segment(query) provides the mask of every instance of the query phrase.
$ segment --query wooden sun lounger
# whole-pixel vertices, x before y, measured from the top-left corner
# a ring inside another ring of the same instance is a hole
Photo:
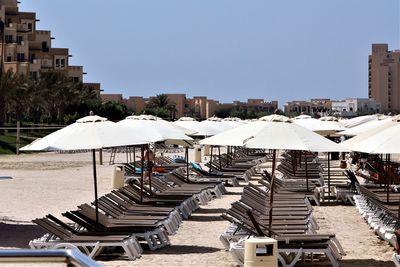
[[[142,250],[134,235],[109,235],[102,233],[104,235],[93,234],[89,232],[72,232],[70,228],[66,228],[52,220],[48,218],[39,219],[33,220],[33,222],[37,224],[52,235],[56,237],[55,239],[37,239],[30,241],[30,248],[81,248],[92,258],[93,258],[100,254],[104,247],[121,247],[131,261],[141,256]]]

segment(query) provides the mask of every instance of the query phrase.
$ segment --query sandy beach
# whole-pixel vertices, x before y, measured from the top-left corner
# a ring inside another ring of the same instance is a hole
[[[29,240],[40,236],[45,233],[37,226],[31,223],[32,219],[45,216],[48,212],[62,218],[61,213],[75,208],[79,204],[94,201],[91,154],[87,153],[70,154],[48,153],[40,154],[0,155],[0,175],[14,177],[9,180],[0,180],[1,193],[0,198],[0,248],[27,248]],[[229,193],[222,198],[214,200],[194,213],[190,219],[183,222],[176,235],[170,237],[172,245],[157,251],[145,251],[140,259],[132,262],[122,259],[101,262],[107,266],[236,266],[229,252],[225,251],[217,236],[230,224],[220,218],[221,213],[240,197],[243,187],[229,188]],[[354,207],[350,206],[321,206],[314,208],[314,214],[321,228],[319,232],[326,232],[335,233],[347,253],[341,262],[339,266],[395,266],[390,260],[394,249],[385,242],[378,238],[363,220]],[[97,165],[99,191],[100,195],[110,191],[113,167],[108,164],[109,154],[104,152],[104,165]],[[118,159],[123,162],[125,155],[120,154]],[[329,266],[328,262],[324,263],[315,266]]]

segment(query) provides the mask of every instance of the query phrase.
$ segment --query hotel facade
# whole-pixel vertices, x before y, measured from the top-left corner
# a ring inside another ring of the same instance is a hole
[[[53,38],[50,31],[46,30],[37,30],[37,24],[38,20],[35,12],[23,12],[19,10],[18,4],[18,0],[0,0],[0,49],[1,71],[6,72],[10,70],[17,74],[28,75],[34,78],[38,77],[40,73],[51,70],[61,72],[75,82],[83,82],[84,71],[82,66],[70,65],[70,59],[69,48],[56,48],[52,47],[52,42]],[[85,83],[86,86],[100,92],[100,83]]]
[[[400,50],[389,51],[388,44],[372,44],[372,52],[368,59],[368,97],[381,103],[381,110],[385,113],[391,112],[396,113],[400,113]]]

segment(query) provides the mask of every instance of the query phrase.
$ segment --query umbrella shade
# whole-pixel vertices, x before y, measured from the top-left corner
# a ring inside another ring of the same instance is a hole
[[[379,130],[369,136],[360,136],[363,137],[356,140],[351,140],[343,142],[342,144],[352,150],[372,154],[400,154],[400,121],[396,125],[388,128]]]
[[[161,120],[150,119],[144,120],[129,116],[125,119],[118,122],[117,124],[129,128],[133,132],[138,132],[151,142],[168,141],[169,143],[185,145],[191,145],[193,139],[180,131],[170,124],[162,122]]]
[[[120,146],[135,145],[148,143],[149,141],[142,136],[139,132],[133,132],[128,128],[109,121],[105,118],[93,115],[82,118],[78,120],[74,123],[42,138],[21,149],[22,150],[38,151],[71,150],[83,150],[92,149],[94,187],[95,195],[96,217],[96,222],[98,222],[97,188],[97,181],[95,151],[97,149]]]
[[[347,151],[349,150],[322,136],[311,131],[290,121],[266,121],[264,126],[252,137],[245,142],[245,147],[250,148],[255,148],[293,150],[320,152],[334,152]]]
[[[293,123],[289,118],[277,115],[272,115],[261,118],[259,121],[249,123],[227,131],[209,138],[204,139],[199,143],[206,145],[244,146],[251,148],[282,149],[301,150],[320,152],[331,151],[347,151],[347,149],[305,128]]]
[[[347,148],[353,151],[358,151],[362,152],[369,153],[368,151],[373,151],[373,146],[377,145],[377,140],[380,144],[386,140],[382,140],[370,139],[373,137],[389,128],[394,127],[400,124],[400,115],[397,115],[388,120],[384,120],[386,121],[380,125],[370,129],[362,133],[345,141],[341,144]],[[362,147],[362,145],[367,145],[367,147]],[[379,135],[383,138],[385,136]],[[394,149],[396,148],[391,148]],[[382,152],[385,153],[387,152]]]
[[[50,151],[98,149],[109,147],[125,146],[130,145],[144,144],[149,142],[144,136],[137,132],[136,133],[123,126],[117,124],[99,116],[88,116],[78,120],[74,123],[33,142],[25,147],[21,148],[22,151]]]
[[[186,128],[194,132],[193,136],[212,136],[219,133],[219,130],[215,128],[208,125],[201,124],[201,123],[197,121],[192,118],[184,117],[183,117],[178,120],[174,122],[173,123],[178,126]]]
[[[367,122],[353,127],[339,133],[341,135],[352,136],[356,136],[369,131],[376,128],[391,122],[391,117],[382,117],[375,120],[372,120]]]
[[[241,125],[235,128],[225,131],[221,133],[208,138],[203,139],[199,143],[203,145],[224,146],[243,146],[246,140],[253,136],[256,133],[265,125],[265,122],[259,121],[251,122],[247,124]]]
[[[340,120],[340,121],[344,127],[349,128],[356,127],[354,126],[360,125],[369,121],[376,120],[383,115],[379,114],[373,114],[375,115],[370,115],[360,116],[346,120]]]
[[[295,123],[301,126],[319,134],[324,135],[328,135],[341,131],[345,130],[345,127],[339,125],[339,124],[332,122],[328,121],[324,121],[309,117],[298,118],[301,116],[294,118],[294,123]]]

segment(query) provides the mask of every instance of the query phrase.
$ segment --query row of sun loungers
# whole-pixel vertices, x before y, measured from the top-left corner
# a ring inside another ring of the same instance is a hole
[[[154,177],[152,190],[146,185],[142,197],[144,201],[140,201],[141,193],[139,183],[132,183],[100,197],[97,202],[99,210],[98,215],[98,221],[96,221],[96,211],[94,206],[86,203],[81,205],[75,210],[64,212],[62,220],[50,214],[42,218],[38,218],[33,221],[48,232],[44,237],[30,241],[31,248],[77,248],[84,252],[91,257],[95,257],[106,252],[118,252],[117,247],[131,260],[139,258],[144,248],[154,250],[170,245],[169,236],[176,233],[182,220],[188,218],[200,205],[207,204],[213,197],[219,197],[226,192],[223,183],[185,183],[179,178],[171,174],[164,177]]]
[[[318,254],[325,255],[327,259],[331,262],[332,266],[338,266],[338,260],[345,254],[340,244],[333,234],[318,234],[317,231],[319,227],[312,215],[312,207],[306,195],[303,193],[278,190],[274,195],[272,228],[273,238],[278,239],[278,244],[279,260],[282,266],[294,266],[301,258],[306,259],[315,259],[312,257]],[[257,223],[264,232],[268,232],[269,218],[269,185],[267,181],[263,181],[265,186],[260,186],[250,183],[245,187],[240,200],[232,204],[231,208],[221,216],[232,223],[219,238],[224,246],[232,255],[239,266],[243,266],[244,260],[244,243],[250,235],[257,235],[258,233],[253,223],[249,217],[249,211],[253,215]]]

